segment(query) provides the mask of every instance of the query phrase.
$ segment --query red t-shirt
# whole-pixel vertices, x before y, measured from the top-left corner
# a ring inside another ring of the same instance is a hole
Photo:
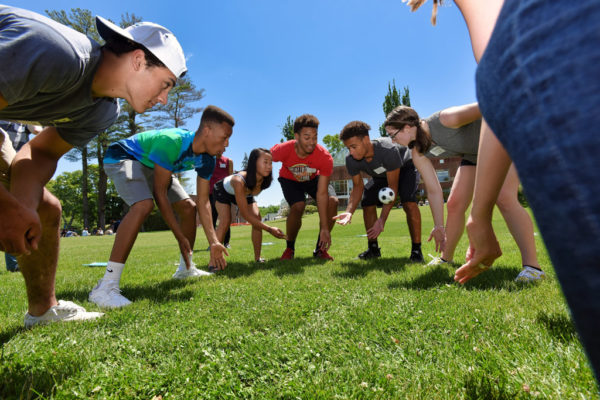
[[[322,146],[318,144],[313,152],[305,158],[299,158],[295,150],[295,146],[296,140],[291,140],[274,146],[270,150],[274,162],[282,162],[282,167],[279,172],[280,177],[301,182],[308,181],[314,179],[317,175],[330,176],[333,170],[333,159],[329,152]]]
[[[214,185],[215,183],[229,175],[229,168],[228,168],[230,160],[224,156],[220,156],[222,157],[216,159],[216,162],[214,170],[209,182],[210,188],[210,192],[212,195]]]

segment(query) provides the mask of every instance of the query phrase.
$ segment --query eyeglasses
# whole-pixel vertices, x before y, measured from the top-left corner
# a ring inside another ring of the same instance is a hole
[[[397,129],[393,134],[389,134],[389,136],[393,141],[397,135],[401,130],[402,129]]]

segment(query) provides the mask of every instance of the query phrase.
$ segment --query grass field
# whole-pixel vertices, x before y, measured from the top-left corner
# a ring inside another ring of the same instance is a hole
[[[269,260],[265,265],[253,264],[249,226],[233,227],[228,270],[217,276],[184,281],[171,280],[179,253],[171,232],[144,233],[139,236],[122,278],[122,293],[135,303],[124,309],[109,311],[96,322],[54,324],[25,331],[22,326],[27,303],[21,274],[0,273],[0,398],[184,399],[213,398],[336,399],[507,399],[511,398],[598,399],[598,392],[540,237],[536,237],[540,259],[549,278],[540,284],[524,285],[512,281],[520,270],[520,255],[498,213],[494,222],[504,254],[495,267],[463,287],[453,283],[454,267],[433,267],[408,263],[410,243],[403,210],[394,210],[380,239],[383,258],[368,263],[354,259],[366,246],[361,212],[357,212],[351,225],[334,227],[332,252],[335,262],[320,262],[311,257],[318,230],[317,215],[306,216],[297,243],[295,261],[279,262],[285,243],[265,234],[263,256]],[[103,268],[82,267],[84,263],[107,260],[114,237],[62,238],[56,296],[75,301],[94,311],[98,308],[87,301],[89,291],[103,274]],[[201,267],[207,262],[206,241],[200,229],[193,260]],[[424,233],[433,227],[429,210],[422,207]],[[464,237],[456,254],[464,254],[467,243]],[[433,253],[433,245],[425,243],[424,254]],[[275,223],[284,229],[285,221]]]

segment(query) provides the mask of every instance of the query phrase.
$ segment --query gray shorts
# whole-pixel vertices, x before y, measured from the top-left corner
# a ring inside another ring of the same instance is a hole
[[[105,164],[104,167],[107,175],[114,184],[121,198],[130,206],[137,202],[148,199],[153,199],[153,189],[154,169],[147,167],[140,162],[135,160],[123,160],[117,163]],[[172,175],[167,194],[170,203],[173,203],[190,198],[176,177]]]
[[[10,166],[16,154],[16,152],[12,146],[12,143],[8,135],[4,130],[0,128],[0,182],[5,188],[9,189],[10,183]]]

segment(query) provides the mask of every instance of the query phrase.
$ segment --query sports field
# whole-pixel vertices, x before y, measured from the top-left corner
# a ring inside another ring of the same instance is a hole
[[[598,399],[598,392],[540,237],[536,236],[540,260],[549,278],[540,284],[524,285],[512,282],[520,270],[520,254],[498,212],[494,222],[504,254],[495,267],[463,287],[453,283],[454,267],[429,267],[408,263],[410,243],[403,210],[394,210],[379,241],[383,258],[367,262],[354,259],[366,246],[361,211],[356,213],[350,226],[333,228],[332,263],[312,259],[318,226],[317,214],[306,216],[296,246],[296,260],[285,262],[277,261],[286,244],[265,233],[263,256],[269,260],[265,265],[253,264],[249,226],[233,227],[228,270],[216,276],[183,281],[170,280],[179,258],[177,244],[171,232],[140,233],[120,284],[124,295],[135,303],[123,309],[108,311],[104,317],[94,322],[55,324],[26,331],[22,327],[26,304],[24,284],[21,275],[0,272],[0,398],[173,399],[222,398],[326,399],[343,398],[409,399],[507,399],[511,398]],[[76,301],[92,311],[98,308],[87,301],[88,294],[105,269],[85,267],[81,264],[107,260],[114,237],[63,238],[57,280],[57,298]],[[208,258],[206,241],[200,228],[193,260],[202,268]],[[424,233],[433,227],[429,210],[421,207]],[[467,242],[464,236],[456,254],[464,254]],[[423,254],[432,253],[433,244],[424,244]],[[285,230],[285,221],[274,223]]]

